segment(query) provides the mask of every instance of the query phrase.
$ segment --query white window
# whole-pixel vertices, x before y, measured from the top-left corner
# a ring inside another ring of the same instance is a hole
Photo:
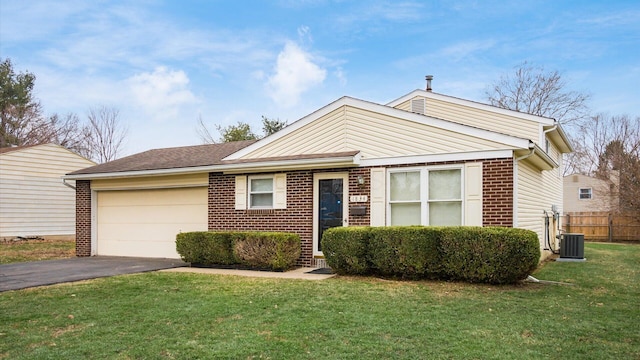
[[[253,209],[258,208],[273,208],[274,190],[274,179],[271,175],[267,177],[249,177],[249,208]]]
[[[450,167],[448,168],[425,168],[397,169],[389,170],[389,186],[388,191],[389,197],[389,209],[388,213],[390,225],[429,225],[438,226],[463,225],[463,190],[462,167]]]
[[[462,225],[462,188],[461,169],[453,169],[451,170],[437,170],[428,172],[428,177],[429,225],[437,226]]]
[[[287,209],[287,177],[285,173],[278,173],[279,174],[245,176],[247,175],[239,175],[235,177],[235,210],[258,209]]]
[[[390,172],[390,194],[389,198],[390,207],[391,225],[412,225],[421,224],[421,213],[422,201],[420,180],[421,176],[421,171],[407,171],[405,172]]]
[[[582,200],[592,199],[592,188],[579,188],[579,199]]]

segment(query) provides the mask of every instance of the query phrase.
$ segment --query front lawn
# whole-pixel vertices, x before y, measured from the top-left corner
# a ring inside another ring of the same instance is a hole
[[[504,287],[427,281],[407,282],[367,278],[339,277],[321,281],[263,279],[164,272],[122,276],[28,290],[0,293],[0,358],[23,359],[74,358],[143,359],[394,359],[533,359],[544,358],[567,359],[636,359],[640,357],[640,245],[586,244],[584,263],[549,262],[534,275],[540,279],[574,283],[574,286],[531,284]]]
[[[13,242],[0,242],[0,264],[4,264],[17,262],[34,261],[58,259],[70,258],[75,256],[75,240],[24,240]]]

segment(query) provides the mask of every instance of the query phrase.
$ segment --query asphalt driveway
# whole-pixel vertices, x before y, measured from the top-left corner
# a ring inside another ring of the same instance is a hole
[[[179,267],[188,266],[188,264],[176,259],[133,258],[126,257],[94,256],[92,257],[79,257],[67,259],[17,263],[0,265],[0,292],[54,284],[127,274],[146,272]]]

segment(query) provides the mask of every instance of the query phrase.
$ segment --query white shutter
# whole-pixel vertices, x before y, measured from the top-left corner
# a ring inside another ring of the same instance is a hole
[[[386,173],[385,168],[372,168],[370,176],[371,180],[370,198],[370,226],[385,226],[386,222]]]
[[[246,176],[236,176],[235,181],[235,210],[243,210],[247,209],[247,180]]]
[[[482,165],[481,161],[476,163],[469,163],[465,164],[465,225],[470,226],[483,226],[482,211],[482,187],[483,183],[482,172]]]
[[[286,174],[276,174],[274,177],[274,200],[273,209],[285,209],[287,205],[286,200]]]

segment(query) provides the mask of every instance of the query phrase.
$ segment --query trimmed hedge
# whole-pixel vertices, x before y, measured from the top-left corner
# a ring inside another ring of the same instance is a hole
[[[497,284],[512,283],[525,279],[532,271],[536,269],[541,255],[537,234],[529,230],[510,228],[453,227],[443,228],[438,250],[442,257],[442,274],[447,278],[471,282],[477,282]]]
[[[370,227],[334,227],[324,232],[321,240],[323,253],[330,267],[338,274],[367,274],[371,268],[367,258],[369,253],[368,246],[370,235]]]
[[[407,227],[393,226],[395,227],[380,227],[372,228],[369,247],[370,251],[370,261],[372,266],[379,274],[387,276],[397,276],[414,279],[425,278],[436,278],[440,272],[440,255],[438,251],[438,240],[440,233],[439,228],[415,226]]]
[[[235,241],[233,248],[234,254],[241,264],[257,267],[266,267],[275,270],[284,270],[292,267],[300,256],[301,249],[299,236],[294,234],[286,233],[272,233],[258,232],[256,233],[242,233]]]
[[[191,232],[179,233],[176,237],[176,250],[181,257],[183,261],[194,264],[213,265],[226,265],[237,264],[238,262],[233,253],[233,243],[234,239],[231,232],[210,232],[200,231],[198,232]]]
[[[277,271],[281,271],[293,267],[300,254],[300,238],[296,234],[272,232],[246,232],[228,231],[204,232],[183,232],[176,236],[176,249],[183,261],[202,266],[237,265],[258,268],[266,268]]]
[[[440,279],[498,284],[513,283],[524,279],[537,267],[540,256],[539,242],[536,233],[528,230],[497,227],[433,227],[412,226],[408,227],[345,227],[333,228],[325,231],[322,241],[324,254],[328,264],[339,274],[361,275],[370,274],[415,279]]]

